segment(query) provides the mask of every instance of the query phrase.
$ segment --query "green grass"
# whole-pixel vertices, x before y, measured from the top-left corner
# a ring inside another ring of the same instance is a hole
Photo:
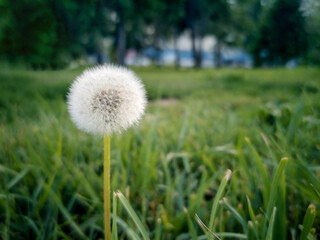
[[[111,166],[112,190],[117,193],[114,198],[119,200],[112,210],[116,217],[118,238],[113,234],[113,239],[203,239],[214,237],[195,218],[196,213],[207,228],[222,239],[318,239],[320,226],[320,69],[313,68],[262,70],[211,69],[198,71],[189,69],[177,71],[171,68],[139,68],[135,70],[145,83],[150,103],[141,124],[111,139]],[[103,140],[79,131],[70,120],[65,101],[69,85],[82,69],[73,70],[34,72],[14,69],[3,69],[0,73],[0,239],[103,239]],[[232,170],[231,179],[227,182],[225,176],[228,169]]]

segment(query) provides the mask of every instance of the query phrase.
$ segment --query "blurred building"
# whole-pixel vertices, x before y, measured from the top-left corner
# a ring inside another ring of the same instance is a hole
[[[177,65],[184,67],[193,67],[195,63],[194,62],[193,54],[191,50],[192,48],[190,33],[187,31],[174,41],[174,39],[162,40],[159,48],[149,47],[145,48],[142,52],[138,52],[134,49],[127,50],[125,60],[126,65],[131,66],[148,66],[153,63],[160,66]],[[221,49],[221,62],[222,66],[251,68],[253,65],[253,60],[250,54],[242,49],[234,48],[223,46]],[[197,39],[196,43],[197,45],[201,44],[201,50],[202,48],[201,56],[202,60],[201,64],[203,68],[212,67],[216,67],[217,65],[214,52],[216,45],[216,38],[212,35],[208,35],[203,38],[201,42]]]

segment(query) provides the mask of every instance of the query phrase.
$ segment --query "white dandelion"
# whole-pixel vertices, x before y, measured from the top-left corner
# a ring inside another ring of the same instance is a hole
[[[71,118],[78,128],[86,132],[95,134],[104,135],[104,218],[105,240],[111,240],[110,215],[110,135],[114,132],[120,132],[137,123],[141,118],[144,112],[147,103],[145,89],[140,79],[131,71],[122,67],[111,65],[105,65],[88,69],[78,76],[70,88],[68,96],[68,108]]]
[[[147,103],[145,90],[141,81],[132,71],[122,67],[111,65],[104,65],[88,69],[78,76],[70,88],[68,96],[68,108],[71,118],[77,127],[85,132],[97,134],[110,134],[114,132],[118,133],[126,129],[140,120],[144,112]]]

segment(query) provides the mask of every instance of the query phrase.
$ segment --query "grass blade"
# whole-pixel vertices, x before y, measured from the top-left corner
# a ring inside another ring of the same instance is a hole
[[[146,229],[143,224],[140,220],[139,218],[131,206],[129,202],[119,190],[116,193],[117,196],[123,205],[126,209],[128,213],[131,217],[134,222],[138,228],[143,237],[143,239],[148,240],[150,240],[149,235]]]
[[[53,201],[55,202],[59,209],[62,214],[69,223],[70,225],[75,231],[82,239],[86,239],[86,237],[85,235],[77,224],[73,219],[72,217],[66,208],[63,204],[60,199],[50,187],[45,183],[43,183],[43,185],[46,190],[51,196]]]
[[[314,191],[314,192],[316,195],[318,199],[319,201],[320,199],[320,194],[318,190],[317,190],[313,184],[310,184],[310,185]]]
[[[248,196],[246,195],[248,206],[249,215],[251,219],[252,225],[252,226],[256,239],[259,239],[258,230],[257,232],[258,227],[256,223],[256,218],[252,207],[251,202]]]
[[[269,196],[270,186],[268,174],[263,161],[255,148],[252,144],[249,138],[245,137],[245,140],[248,144],[254,156],[253,159],[255,162],[255,164],[259,170],[260,174],[261,174],[264,187],[263,188],[263,197],[265,201],[264,200],[265,207],[267,204],[267,196]]]
[[[310,204],[304,217],[303,224],[303,226],[300,239],[303,240],[307,240],[308,235],[313,224],[316,214],[316,209],[314,205],[312,204]]]
[[[189,213],[187,209],[185,208],[184,207],[184,211],[187,216],[188,224],[188,226],[191,237],[192,240],[197,240],[197,234],[192,221]]]
[[[213,225],[214,221],[217,211],[219,202],[222,196],[222,194],[227,184],[227,183],[231,177],[232,171],[228,169],[225,176],[222,181],[219,187],[216,195],[214,200],[211,212],[209,224],[209,228],[212,232],[214,230],[214,226]]]
[[[199,215],[195,214],[195,217],[197,221],[200,226],[204,231],[205,233],[209,233],[214,237],[219,240],[221,240],[218,236],[209,229],[198,216]]]
[[[231,205],[226,198],[223,198],[222,201],[223,206],[235,217],[242,226],[243,227],[243,231],[247,234],[247,223],[246,221],[236,209],[232,206]]]
[[[15,176],[15,178],[11,180],[8,184],[8,189],[10,189],[14,186],[29,172],[30,168],[31,167],[29,167],[25,169]]]
[[[116,194],[114,191],[113,196],[113,208],[112,221],[113,219],[112,228],[112,240],[118,240],[117,221],[116,223],[117,215],[117,201]]]
[[[161,217],[160,218],[161,211],[157,211],[156,221],[156,225],[155,234],[154,240],[161,240],[161,234],[162,230]]]
[[[268,201],[267,209],[266,214],[267,214],[267,218],[271,218],[270,217],[272,213],[272,209],[274,205],[275,204],[277,191],[279,186],[281,177],[283,173],[288,160],[288,158],[282,158],[278,166],[275,174],[272,181],[270,195]],[[263,233],[267,232],[266,231],[266,224],[265,222]]]
[[[276,211],[276,207],[274,207],[273,210],[272,215],[269,222],[269,225],[266,238],[264,239],[267,240],[272,240],[273,230],[275,219]]]
[[[223,238],[240,239],[247,239],[247,236],[243,234],[238,233],[226,232],[220,232],[222,233],[217,233],[217,236]],[[207,236],[205,235],[201,235],[203,236],[199,236],[197,240],[207,240]]]
[[[125,232],[129,239],[137,240],[141,240],[141,238],[128,226],[126,222],[124,222],[121,218],[117,217],[116,220],[119,227]]]
[[[238,233],[226,232],[220,232],[222,233],[217,233],[219,237],[225,238],[240,239],[247,239],[246,235]]]

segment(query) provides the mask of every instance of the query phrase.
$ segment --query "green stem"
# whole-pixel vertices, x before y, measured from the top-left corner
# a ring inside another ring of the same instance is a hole
[[[110,136],[106,134],[104,136],[104,220],[105,236],[105,240],[111,240],[111,222],[110,217],[111,219],[110,212],[111,207],[110,200]]]

